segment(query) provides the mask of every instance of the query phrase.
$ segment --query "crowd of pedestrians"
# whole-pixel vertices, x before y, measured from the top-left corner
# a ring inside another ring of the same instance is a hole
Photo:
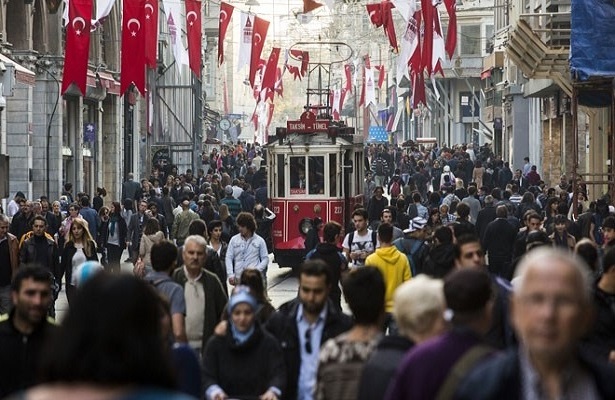
[[[18,192],[0,221],[0,310],[4,315],[0,320],[0,397],[35,399],[68,398],[133,399],[163,398],[250,399],[496,399],[615,398],[615,245],[615,221],[608,196],[588,203],[584,182],[569,182],[564,176],[553,188],[546,184],[530,162],[513,171],[486,147],[391,148],[367,146],[364,201],[352,210],[349,227],[318,218],[305,238],[305,260],[298,270],[297,297],[275,309],[267,295],[267,272],[272,248],[270,227],[275,215],[269,210],[260,148],[226,148],[207,157],[197,174],[154,168],[151,177],[138,181],[129,173],[119,199],[107,199],[106,189],[99,187],[92,201],[84,192],[72,197],[72,185],[66,185],[61,199],[51,204],[47,198],[31,201]],[[54,322],[54,302],[63,285],[71,308],[59,327]],[[119,273],[124,250],[133,266],[133,274]]]

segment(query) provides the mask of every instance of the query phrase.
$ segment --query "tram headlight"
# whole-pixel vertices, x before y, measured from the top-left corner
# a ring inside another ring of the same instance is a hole
[[[308,231],[312,228],[312,220],[308,218],[305,218],[301,220],[299,224],[299,233],[303,235],[307,235]]]

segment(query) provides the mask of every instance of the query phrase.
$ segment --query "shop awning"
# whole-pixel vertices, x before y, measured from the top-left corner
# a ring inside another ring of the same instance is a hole
[[[100,84],[100,88],[101,87],[106,89],[107,93],[115,95],[120,95],[120,83],[114,79],[114,77],[109,73],[102,71],[96,72],[92,70],[88,69],[87,76],[87,86],[94,88],[97,88],[97,78],[96,74],[98,74]]]
[[[32,71],[25,67],[8,57],[0,53],[0,61],[6,65],[10,65],[14,66],[15,70],[15,78],[17,82],[31,86],[35,85],[36,78],[36,74]]]

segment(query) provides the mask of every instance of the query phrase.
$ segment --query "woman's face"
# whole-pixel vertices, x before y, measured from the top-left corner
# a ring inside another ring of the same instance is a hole
[[[83,237],[84,229],[81,225],[77,224],[72,224],[71,226],[71,230],[72,234],[75,239],[80,239]]]
[[[241,303],[236,305],[231,314],[231,317],[233,324],[238,331],[242,333],[246,332],[253,326],[255,317],[254,312],[251,306],[246,303]]]
[[[566,227],[566,224],[564,223],[557,223],[559,224],[555,224],[555,230],[559,233],[563,233]]]
[[[69,209],[69,213],[72,218],[74,218],[78,216],[78,210],[76,208],[72,207],[70,208]]]
[[[60,203],[56,202],[55,201],[52,205],[53,212],[57,214],[58,213],[60,212]]]
[[[558,202],[553,202],[551,205],[552,210],[556,210],[558,208],[559,204]]]

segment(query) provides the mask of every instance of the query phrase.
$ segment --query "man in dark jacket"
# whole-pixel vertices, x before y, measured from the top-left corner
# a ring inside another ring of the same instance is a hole
[[[11,393],[25,389],[38,383],[36,371],[42,354],[43,344],[48,336],[56,329],[53,320],[47,318],[47,311],[53,299],[53,295],[51,285],[52,279],[48,271],[41,267],[19,267],[12,283],[11,294],[14,307],[11,312],[0,317],[0,398],[5,398]]]
[[[324,260],[331,272],[331,283],[329,293],[329,298],[338,311],[342,311],[341,304],[341,291],[339,285],[342,272],[346,270],[348,266],[347,260],[336,244],[339,243],[342,230],[341,225],[334,221],[326,223],[323,229],[323,238],[324,242],[320,243],[306,255],[306,260],[315,259],[319,259]]]
[[[494,205],[494,199],[492,195],[487,195],[484,200],[485,206],[482,210],[479,211],[475,225],[478,235],[481,241],[484,239],[484,235],[488,224],[496,219],[496,209]]]
[[[476,368],[460,386],[455,398],[476,400],[489,399],[508,400],[526,398],[615,399],[614,367],[584,354],[578,347],[581,338],[590,326],[592,317],[591,307],[590,278],[586,266],[568,253],[557,249],[545,247],[531,251],[519,266],[520,278],[513,293],[511,310],[513,325],[520,341],[519,347],[499,357],[495,357]]]
[[[484,237],[482,241],[482,247],[488,255],[489,259],[489,271],[509,281],[512,277],[511,266],[514,242],[518,231],[507,221],[508,213],[508,208],[504,205],[499,205],[496,210],[497,219],[487,225]]]
[[[302,264],[299,279],[299,293],[297,298],[282,305],[278,311],[272,315],[265,327],[273,336],[277,338],[283,350],[287,375],[287,390],[284,395],[284,399],[296,399],[300,394],[302,398],[312,399],[312,391],[316,384],[319,350],[321,345],[327,340],[335,337],[351,328],[353,320],[348,316],[338,311],[328,299],[331,283],[330,270],[323,260],[309,260]]]

